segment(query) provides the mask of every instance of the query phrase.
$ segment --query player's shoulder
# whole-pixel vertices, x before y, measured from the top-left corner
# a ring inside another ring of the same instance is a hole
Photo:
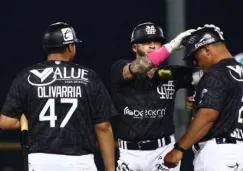
[[[94,75],[98,75],[95,71],[89,68],[79,64],[72,62],[70,63],[71,67],[72,67],[85,70],[89,72],[90,74]]]
[[[205,79],[203,79],[204,81],[215,80],[215,81],[219,80],[220,82],[224,81],[222,82],[228,83],[229,81],[229,68],[227,68],[231,65],[235,65],[237,63],[233,62],[235,61],[230,59],[226,59],[224,60],[223,60],[219,62],[211,67],[205,72],[203,78]]]
[[[232,70],[233,71],[238,72],[242,72],[243,74],[242,70],[243,72],[243,65],[239,63],[233,58],[227,58],[229,59],[224,59],[219,62],[211,67],[211,68],[208,69],[207,73],[213,75],[217,75],[223,77],[228,77]]]
[[[204,79],[202,80],[206,80],[208,81],[209,79],[213,79],[217,80],[218,79],[222,79],[226,78],[225,69],[226,68],[220,67],[218,68],[211,68],[206,71],[203,76]]]
[[[25,84],[26,80],[27,80],[31,69],[35,67],[35,65],[38,65],[36,64],[32,65],[21,70],[16,74],[14,78],[14,83],[16,84],[20,84],[18,83],[22,84]]]
[[[132,62],[132,61],[127,60],[123,59],[118,59],[120,60],[115,61],[112,66],[112,68],[117,67],[123,65],[125,65]]]
[[[28,76],[29,72],[41,64],[41,62],[37,63],[36,63],[30,66],[23,69],[18,73],[16,77],[19,78],[17,77],[24,78],[26,77],[24,76]]]
[[[37,63],[36,63],[21,70],[20,73],[25,74],[30,73],[28,72],[34,69],[39,69],[44,67],[44,62],[46,61],[42,61]]]
[[[233,58],[226,58],[228,59],[224,59],[213,65],[209,70],[212,71],[210,70],[214,71],[218,71],[223,72],[228,70],[230,68],[227,66],[232,66],[241,65],[241,66],[243,65],[239,63]]]
[[[39,62],[32,65],[23,69],[19,72],[17,76],[22,77],[23,77],[27,75],[28,76],[31,71],[34,70],[40,70],[45,68],[45,61],[41,61],[43,62]]]

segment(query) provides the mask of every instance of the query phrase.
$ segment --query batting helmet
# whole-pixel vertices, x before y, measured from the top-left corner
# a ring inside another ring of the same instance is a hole
[[[225,41],[224,40],[222,33],[220,31],[213,28],[212,28],[205,27],[201,29],[196,31],[191,35],[187,37],[182,41],[182,45],[186,47],[186,54],[183,60],[193,60],[193,53],[194,53],[198,50],[206,45],[221,41]]]
[[[43,35],[42,42],[42,46],[45,48],[49,48],[65,46],[65,45],[74,43],[83,42],[78,39],[77,40],[76,34],[74,30],[69,24],[63,22],[59,22],[57,23],[51,24],[44,33]]]
[[[159,26],[155,24],[150,22],[146,22],[146,23],[139,24],[139,25],[135,27],[132,33],[131,38],[131,43],[135,43],[143,41],[152,40],[159,41],[163,43],[165,40],[163,31]]]

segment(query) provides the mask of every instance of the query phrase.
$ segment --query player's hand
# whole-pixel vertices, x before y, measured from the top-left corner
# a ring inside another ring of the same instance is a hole
[[[171,151],[165,156],[164,161],[164,165],[169,168],[173,168],[177,166],[178,165],[180,160],[182,159],[183,155],[183,153],[181,151],[174,149]]]
[[[194,86],[197,86],[204,73],[203,74],[203,70],[197,67],[195,67],[192,72],[192,80],[191,84]]]
[[[186,104],[186,105],[188,112],[191,112],[193,108],[193,98],[194,97],[191,96],[187,97]]]
[[[206,27],[207,28],[212,28],[216,31],[220,33],[222,36],[223,34],[223,33],[220,28],[212,24],[206,24],[202,27],[198,27],[197,30],[199,30]]]
[[[196,29],[190,29],[186,31],[181,33],[169,43],[168,44],[172,50],[173,51],[178,50],[180,49],[184,47],[181,45],[182,40],[186,37],[191,35],[192,33],[196,31]]]

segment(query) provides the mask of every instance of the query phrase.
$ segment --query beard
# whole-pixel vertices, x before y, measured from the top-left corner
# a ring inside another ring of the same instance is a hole
[[[137,48],[137,53],[138,57],[142,57],[146,56],[146,53],[139,48]]]

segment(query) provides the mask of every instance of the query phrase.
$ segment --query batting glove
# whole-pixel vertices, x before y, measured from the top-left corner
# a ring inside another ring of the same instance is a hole
[[[220,28],[212,24],[206,24],[202,27],[198,27],[197,30],[199,30],[203,28],[212,28],[216,31],[222,35],[223,35],[223,33]]]
[[[169,43],[168,43],[163,46],[167,46],[166,47],[169,52],[170,53],[176,50],[178,50],[184,47],[181,45],[182,40],[186,37],[191,35],[192,33],[196,31],[196,29],[190,29],[186,31],[181,33]]]

